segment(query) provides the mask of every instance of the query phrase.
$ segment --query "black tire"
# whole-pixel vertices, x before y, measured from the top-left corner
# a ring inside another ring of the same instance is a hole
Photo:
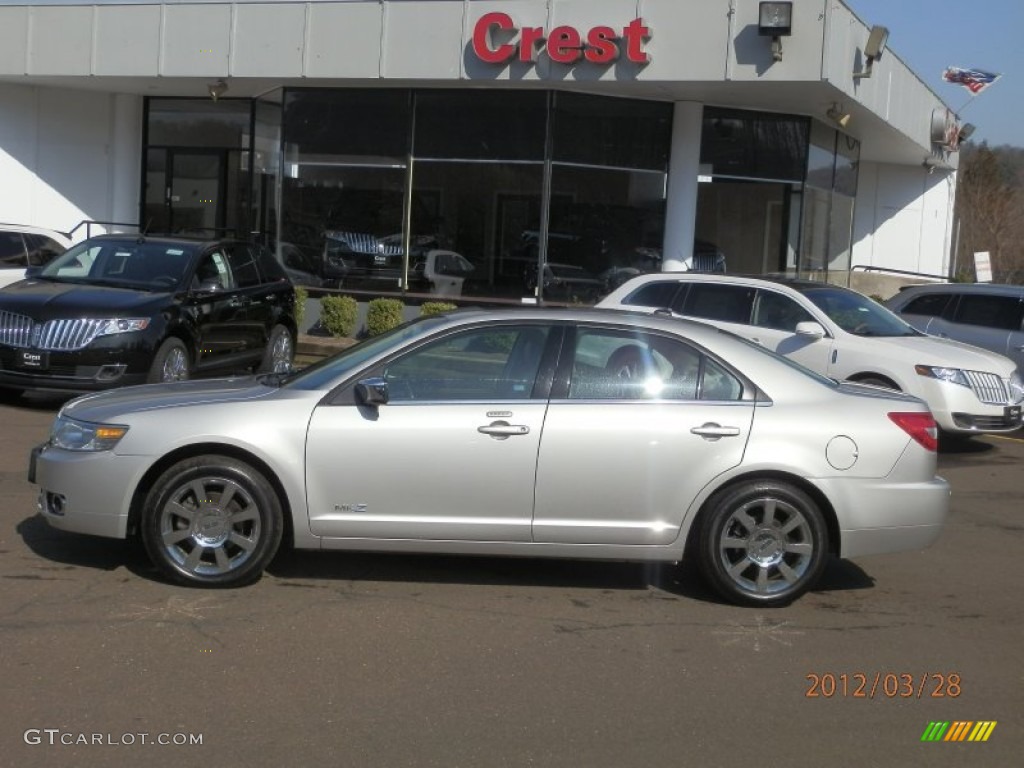
[[[291,334],[285,326],[277,325],[272,330],[258,371],[262,373],[287,372],[293,364],[295,351],[295,345]]]
[[[219,455],[205,455],[184,460],[172,466],[159,477],[146,497],[141,517],[140,533],[147,554],[156,567],[170,580],[184,585],[202,587],[236,587],[257,581],[276,553],[282,540],[283,520],[281,504],[273,488],[261,473],[242,461]]]
[[[171,337],[163,341],[152,361],[147,379],[148,383],[160,383],[187,380],[191,373],[191,365],[187,348],[181,340]]]
[[[11,402],[20,399],[24,392],[24,389],[16,388],[0,387],[0,401]]]
[[[775,481],[750,481],[726,489],[711,499],[699,533],[698,563],[701,572],[712,588],[730,602],[749,606],[776,607],[788,604],[810,589],[821,575],[828,554],[828,532],[823,515],[815,502],[804,492],[788,483]]]

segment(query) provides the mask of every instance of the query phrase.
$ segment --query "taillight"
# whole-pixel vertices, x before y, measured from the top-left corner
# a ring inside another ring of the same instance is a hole
[[[932,451],[937,451],[938,445],[938,427],[931,413],[913,412],[892,412],[888,414],[889,419],[899,426],[912,438],[927,450]]]

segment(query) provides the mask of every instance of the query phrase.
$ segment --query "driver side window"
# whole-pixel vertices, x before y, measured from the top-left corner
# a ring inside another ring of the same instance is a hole
[[[545,326],[489,326],[455,334],[416,349],[387,366],[383,375],[389,386],[389,402],[486,400],[491,401],[527,399],[531,396],[550,329]]]

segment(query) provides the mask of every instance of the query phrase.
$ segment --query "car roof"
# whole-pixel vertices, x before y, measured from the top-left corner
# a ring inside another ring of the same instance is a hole
[[[933,284],[918,284],[900,287],[900,292],[895,296],[928,292],[943,293],[977,293],[985,295],[1015,295],[1024,297],[1024,285],[980,283],[935,283]]]
[[[221,243],[245,242],[235,237],[219,237],[193,236],[174,234],[149,234],[109,233],[92,236],[87,242],[139,243],[143,242],[169,244],[201,248]]]
[[[463,325],[483,320],[491,323],[514,322],[597,322],[646,329],[666,331],[673,334],[683,333],[697,340],[698,336],[734,335],[705,322],[667,315],[663,316],[644,311],[625,310],[587,306],[581,307],[553,307],[527,306],[510,308],[463,308],[432,317],[445,317],[454,325]]]
[[[637,276],[623,285],[636,286],[661,280],[675,280],[681,282],[696,282],[737,285],[744,285],[753,287],[770,286],[783,286],[802,293],[812,289],[833,288],[841,290],[851,290],[843,286],[819,281],[797,278],[786,275],[771,274],[755,275],[725,274],[708,272],[688,271],[684,272],[660,272]]]
[[[32,225],[27,225],[4,222],[0,222],[0,230],[7,231],[13,231],[25,233],[45,235],[59,241],[64,245],[70,244],[70,238],[68,234],[55,230],[43,227]]]

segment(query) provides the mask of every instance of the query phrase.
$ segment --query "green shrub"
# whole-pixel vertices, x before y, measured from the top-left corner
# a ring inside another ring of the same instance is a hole
[[[369,302],[367,308],[366,329],[369,336],[377,336],[403,323],[403,302],[397,299],[379,298]]]
[[[295,286],[295,308],[294,312],[297,328],[301,331],[303,328],[303,322],[305,314],[306,303],[308,298],[308,291],[303,287]]]
[[[420,312],[421,316],[429,316],[441,314],[457,309],[457,305],[447,302],[438,302],[426,302],[421,305]]]
[[[320,317],[321,324],[326,328],[331,335],[337,337],[352,337],[355,333],[358,314],[358,303],[352,296],[323,296],[320,301],[321,308]]]

